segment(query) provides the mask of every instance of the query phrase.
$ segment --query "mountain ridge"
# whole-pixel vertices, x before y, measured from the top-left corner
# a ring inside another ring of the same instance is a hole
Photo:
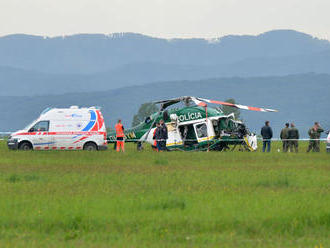
[[[330,49],[330,41],[322,40],[303,33],[292,30],[276,30],[263,33],[257,36],[247,35],[236,36],[232,35],[216,38],[216,42],[205,39],[163,39],[132,33],[124,33],[120,35],[86,34],[50,38],[39,36],[34,36],[19,34],[0,37],[0,65],[51,73],[73,73],[84,74],[97,73],[113,69],[128,64],[145,62],[152,63],[185,65],[189,64],[198,66],[209,65],[221,65],[234,63],[247,58],[260,57],[272,57],[296,55],[315,53]]]
[[[296,75],[264,77],[254,77],[246,78],[238,77],[188,81],[175,81],[149,84],[137,86],[132,86],[106,91],[78,93],[68,93],[61,95],[46,95],[34,97],[21,96],[13,97],[0,96],[0,112],[3,116],[0,120],[0,130],[5,131],[13,131],[21,128],[38,116],[42,110],[48,107],[67,107],[74,105],[87,107],[92,106],[101,106],[107,125],[112,127],[117,119],[121,118],[126,126],[130,126],[131,121],[141,103],[187,95],[219,100],[233,98],[239,103],[245,105],[278,109],[279,113],[262,113],[251,111],[242,111],[242,116],[252,131],[257,133],[265,120],[269,120],[277,135],[284,123],[294,121],[301,131],[302,137],[306,137],[308,127],[312,125],[314,121],[319,121],[325,129],[330,129],[330,120],[328,114],[328,104],[330,88],[330,75],[310,73]]]
[[[196,80],[223,77],[233,77],[238,76],[242,77],[283,75],[310,73],[323,73],[330,74],[330,49],[313,55],[308,54],[292,56],[287,56],[275,58],[262,58],[264,57],[246,59],[232,64],[222,65],[191,65],[169,64],[152,63],[144,62],[124,65],[117,68],[98,73],[86,74],[66,74],[38,72],[31,70],[21,69],[5,66],[0,66],[0,95],[5,96],[44,95],[50,92],[53,94],[62,94],[72,92],[86,92],[98,90],[108,90],[125,87],[125,86],[142,85],[147,83],[180,80]]]

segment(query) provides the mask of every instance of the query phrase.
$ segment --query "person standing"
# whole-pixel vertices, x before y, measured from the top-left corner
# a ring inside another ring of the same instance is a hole
[[[309,145],[307,151],[309,153],[311,149],[314,152],[320,152],[320,139],[319,141],[322,132],[324,132],[324,130],[323,130],[318,122],[315,122],[313,127],[310,128],[308,132],[310,138]]]
[[[162,151],[166,151],[167,150],[166,146],[166,142],[168,138],[168,130],[166,125],[164,121],[164,120],[161,119],[160,122],[160,147]]]
[[[261,130],[261,135],[263,139],[263,152],[265,152],[267,145],[267,152],[270,152],[271,148],[271,139],[273,136],[273,132],[271,126],[270,128],[270,123],[271,122],[267,121],[265,122],[265,126],[263,126]]]
[[[117,140],[116,144],[116,148],[117,152],[119,152],[121,148],[122,153],[123,152],[125,151],[124,144],[124,128],[122,124],[120,118],[115,126],[116,134],[116,140]]]
[[[291,123],[291,127],[288,132],[289,146],[290,152],[293,152],[295,150],[296,153],[298,153],[298,149],[299,135],[299,130],[296,128],[294,123]]]
[[[159,151],[160,149],[160,125],[157,121],[156,126],[156,127],[153,134],[154,143],[153,146],[152,146],[155,151]]]
[[[290,127],[289,129],[289,123],[286,123],[284,128],[281,130],[280,137],[281,141],[282,139],[283,152],[287,152],[289,147],[288,135]]]

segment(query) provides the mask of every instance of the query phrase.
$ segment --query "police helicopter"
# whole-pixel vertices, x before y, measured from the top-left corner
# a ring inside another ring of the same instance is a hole
[[[186,151],[201,150],[207,151],[211,150],[220,151],[233,150],[238,146],[241,150],[254,151],[257,149],[257,138],[255,134],[251,133],[243,122],[235,119],[234,113],[227,115],[222,112],[220,108],[210,107],[207,104],[214,104],[228,106],[241,109],[264,112],[277,112],[277,110],[248,106],[226,102],[212,100],[190,96],[185,96],[177,98],[164,100],[153,102],[160,105],[160,111],[146,118],[145,121],[134,127],[125,131],[125,142],[133,142],[137,143],[138,150],[142,148],[142,143],[146,142],[154,145],[153,135],[156,127],[156,123],[163,119],[168,129],[168,138],[166,144],[167,150],[182,150]],[[115,131],[108,134],[108,143],[116,143],[116,136]],[[180,102],[184,104],[184,107],[167,109],[171,106]]]

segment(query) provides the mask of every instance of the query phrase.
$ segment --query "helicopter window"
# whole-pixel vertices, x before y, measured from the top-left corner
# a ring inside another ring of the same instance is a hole
[[[214,130],[216,135],[219,135],[220,133],[220,120],[213,120],[212,122]]]
[[[145,123],[148,124],[151,122],[151,118],[148,116],[147,118],[146,116]]]
[[[221,118],[219,121],[219,125],[221,130],[226,130],[228,126],[228,121],[227,120],[229,119],[225,119]]]
[[[195,127],[191,124],[189,125],[183,125],[179,126],[179,130],[184,144],[186,146],[193,146],[193,145],[198,143],[197,141],[196,134],[194,128]]]
[[[163,120],[166,121],[167,121],[169,117],[168,112],[166,109],[163,113]]]
[[[208,136],[207,131],[207,127],[205,123],[201,124],[196,125],[196,131],[198,138],[203,138]]]

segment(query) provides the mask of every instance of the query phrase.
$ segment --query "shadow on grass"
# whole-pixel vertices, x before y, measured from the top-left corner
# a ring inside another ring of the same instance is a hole
[[[147,206],[146,209],[151,210],[165,210],[176,209],[183,210],[186,208],[186,204],[184,200],[183,199],[174,198],[170,199],[162,200],[161,202],[153,204]]]
[[[268,188],[273,187],[282,188],[286,188],[290,186],[290,184],[289,180],[287,176],[281,176],[281,177],[274,179],[265,179],[261,181],[256,183],[256,186],[259,187],[263,187]]]
[[[27,182],[36,181],[40,180],[40,177],[39,176],[34,174],[22,175],[13,174],[11,175],[7,178],[7,180],[8,182],[15,183],[22,181]]]
[[[159,158],[160,159],[156,159],[154,162],[155,165],[168,165],[169,163],[167,159]]]

